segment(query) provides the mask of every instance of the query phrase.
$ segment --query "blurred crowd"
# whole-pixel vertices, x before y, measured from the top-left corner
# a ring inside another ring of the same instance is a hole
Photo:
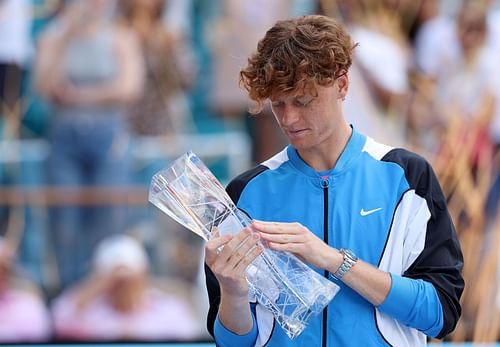
[[[344,104],[346,117],[356,129],[389,145],[409,147],[432,162],[441,183],[464,250],[466,289],[463,298],[463,317],[451,339],[455,341],[497,341],[500,337],[500,78],[500,2],[492,0],[121,0],[0,0],[0,341],[138,341],[203,340],[209,338],[204,328],[207,300],[201,273],[203,254],[202,240],[148,205],[147,190],[152,174],[188,149],[196,150],[223,183],[241,171],[265,160],[287,145],[267,106],[257,117],[248,114],[249,102],[238,84],[239,72],[265,32],[277,19],[321,12],[345,22],[357,44],[355,60],[349,74],[350,90]]]

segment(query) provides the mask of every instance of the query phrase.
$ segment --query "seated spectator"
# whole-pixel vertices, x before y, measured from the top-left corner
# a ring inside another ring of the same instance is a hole
[[[0,343],[25,342],[39,342],[46,341],[50,338],[51,332],[50,316],[37,290],[32,286],[25,283],[16,277],[13,264],[14,255],[12,249],[4,239],[0,236]]]
[[[102,341],[119,340],[182,340],[195,338],[198,331],[198,324],[195,320],[188,304],[178,297],[170,295],[152,286],[148,278],[148,261],[144,250],[134,238],[126,235],[113,235],[103,240],[97,247],[93,260],[94,270],[85,281],[68,290],[55,300],[53,311],[56,336],[61,339]]]

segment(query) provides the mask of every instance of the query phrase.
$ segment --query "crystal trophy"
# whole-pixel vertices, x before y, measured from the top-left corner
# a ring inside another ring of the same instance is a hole
[[[251,219],[243,212],[236,207],[220,183],[199,158],[193,152],[189,152],[174,161],[170,167],[160,171],[153,176],[149,191],[149,201],[176,221],[200,236],[206,241],[212,238],[211,232],[214,227],[218,228],[220,235],[235,234],[251,223]],[[263,241],[264,251],[246,269],[246,278],[252,295],[269,310],[291,339],[299,335],[312,317],[322,312],[339,290],[338,286],[316,272],[290,253],[270,250]]]

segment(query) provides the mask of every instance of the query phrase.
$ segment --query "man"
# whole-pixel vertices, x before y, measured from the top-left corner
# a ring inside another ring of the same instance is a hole
[[[430,166],[424,159],[406,150],[390,148],[362,135],[346,123],[342,110],[342,102],[347,95],[349,84],[348,72],[355,46],[345,29],[333,19],[321,16],[308,16],[276,23],[259,43],[257,51],[249,60],[248,66],[241,72],[241,82],[257,105],[257,112],[269,98],[276,119],[290,142],[289,146],[269,160],[233,180],[226,189],[239,207],[257,221],[234,236],[215,237],[206,244],[206,274],[211,306],[208,316],[208,327],[219,346],[421,346],[426,344],[426,335],[441,338],[453,330],[461,313],[459,301],[464,285],[460,272],[463,265],[461,250],[438,182]],[[258,239],[265,240],[271,249],[291,252],[341,286],[341,290],[320,316],[313,318],[305,330],[295,340],[290,340],[265,309],[248,298],[248,286],[244,277],[245,267],[263,251]]]
[[[193,339],[197,333],[197,324],[186,301],[179,296],[165,292],[153,284],[149,274],[148,257],[140,242],[125,234],[114,234],[101,240],[95,250],[93,258],[94,269],[85,280],[63,292],[54,302],[53,308],[54,328],[56,337],[62,339],[104,341],[131,340],[143,340],[147,341],[176,339],[180,340]]]

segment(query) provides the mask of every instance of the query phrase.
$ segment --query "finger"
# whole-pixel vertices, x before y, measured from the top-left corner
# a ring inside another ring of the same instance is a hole
[[[235,249],[233,253],[228,260],[228,267],[235,268],[240,261],[247,256],[250,251],[255,247],[259,241],[260,237],[257,233],[252,233],[249,237],[244,240],[237,249]]]
[[[207,242],[205,246],[205,254],[206,262],[208,263],[212,263],[214,259],[217,255],[218,254],[218,250],[232,240],[233,236],[234,235],[225,235],[225,236],[214,238]]]
[[[284,243],[268,242],[268,247],[274,250],[278,251],[289,252],[297,255],[301,253],[301,245],[296,243]]]
[[[210,250],[215,250],[220,247],[230,242],[235,237],[232,235],[225,235],[220,237],[214,238],[210,240],[206,243],[206,248],[208,248]]]
[[[216,238],[220,237],[220,232],[218,228],[216,227],[212,227],[211,232],[211,237],[210,239]],[[218,254],[222,251],[223,247],[224,246],[221,246],[216,249],[216,253]]]
[[[220,236],[220,232],[218,228],[217,227],[213,227],[211,230],[212,239],[213,238],[221,237]]]
[[[243,258],[241,260],[235,267],[235,271],[241,272],[245,271],[248,266],[264,251],[264,248],[262,244],[257,244],[254,248],[249,251],[247,255]]]
[[[304,249],[299,245],[297,244],[285,244],[271,243],[271,242],[267,244],[269,248],[274,250],[274,251],[291,253],[292,254],[304,263],[309,263],[309,262],[306,257],[303,256]]]
[[[285,233],[290,234],[297,234],[301,232],[302,226],[298,223],[292,223],[272,222],[256,221],[252,221],[252,227],[259,231],[271,234],[281,234]]]
[[[221,253],[220,251],[219,258],[220,260],[225,262],[229,259],[236,249],[238,249],[243,242],[252,234],[253,234],[252,230],[249,228],[243,228],[239,233],[234,236],[233,236],[232,240],[225,245]]]
[[[278,243],[303,243],[303,239],[301,235],[293,234],[272,234],[261,232],[259,233],[262,239],[266,241]]]

